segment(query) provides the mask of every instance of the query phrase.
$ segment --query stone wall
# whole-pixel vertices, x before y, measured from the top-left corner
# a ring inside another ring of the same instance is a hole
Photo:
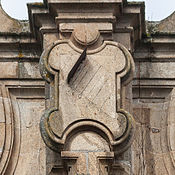
[[[127,2],[123,0],[101,1],[75,0],[71,1],[45,0],[44,3],[38,3],[28,4],[29,14],[29,21],[18,21],[11,18],[0,8],[0,115],[0,174],[5,175],[68,175],[83,174],[100,175],[104,174],[119,175],[175,175],[174,109],[175,103],[174,97],[175,77],[174,61],[175,57],[175,38],[173,26],[175,23],[173,14],[166,19],[159,22],[147,22],[147,30],[145,27],[144,4],[137,2]]]

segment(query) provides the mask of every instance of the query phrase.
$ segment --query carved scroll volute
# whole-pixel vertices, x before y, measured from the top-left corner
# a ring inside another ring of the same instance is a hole
[[[119,43],[108,41],[103,42],[99,32],[95,26],[90,26],[86,24],[83,24],[75,29],[70,40],[61,40],[54,43],[46,50],[43,53],[40,60],[40,69],[42,77],[49,83],[49,91],[47,91],[50,103],[41,119],[40,127],[42,137],[48,147],[57,152],[66,151],[70,151],[65,148],[70,137],[74,138],[74,135],[80,132],[91,132],[95,133],[104,139],[109,143],[110,152],[113,151],[117,154],[127,149],[132,137],[134,125],[133,117],[125,110],[121,108],[123,99],[122,91],[122,87],[127,85],[131,81],[134,69],[134,65],[132,57],[127,49]]]

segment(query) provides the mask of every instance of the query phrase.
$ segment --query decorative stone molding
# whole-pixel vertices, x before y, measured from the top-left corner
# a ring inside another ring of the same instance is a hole
[[[134,66],[132,57],[125,47],[118,43],[110,41],[105,41],[98,47],[98,32],[94,35],[89,34],[84,37],[84,33],[80,34],[75,30],[73,33],[73,42],[70,40],[57,41],[44,51],[41,57],[40,64],[40,69],[42,77],[49,83],[50,106],[45,112],[41,119],[40,128],[43,139],[48,147],[57,152],[63,151],[67,140],[74,133],[85,131],[89,132],[90,131],[97,133],[109,143],[110,149],[116,153],[120,153],[128,147],[128,143],[132,135],[134,122],[132,116],[122,108],[122,87],[130,82],[134,70]],[[68,76],[72,68],[75,64],[79,64],[74,73],[71,80],[67,81]],[[81,57],[83,47],[87,49],[84,61],[77,63],[79,57]],[[94,37],[89,39],[85,37],[89,36]],[[86,41],[86,46],[84,46]],[[83,45],[79,48],[77,47]]]
[[[0,91],[0,109],[1,113],[0,120],[0,129],[1,133],[0,144],[0,174],[4,175],[23,174],[27,172],[25,167],[29,167],[31,173],[38,172],[44,173],[45,168],[41,169],[45,161],[44,158],[46,156],[41,153],[45,149],[45,145],[41,142],[42,140],[37,138],[39,137],[39,130],[38,128],[39,118],[32,118],[31,114],[35,115],[39,113],[43,110],[44,106],[44,95],[43,91],[44,87],[40,83],[32,82],[22,83],[19,87],[19,82],[15,81],[1,82]],[[33,94],[29,94],[29,90],[33,89]],[[37,154],[40,154],[37,159],[33,160]],[[37,152],[34,156],[33,152]],[[36,105],[34,110],[33,105]],[[35,131],[32,134],[31,131]],[[44,159],[39,161],[38,159]],[[27,140],[26,138],[30,136]],[[36,141],[35,138],[39,140]],[[37,168],[34,166],[36,164]],[[30,168],[33,167],[33,170]]]

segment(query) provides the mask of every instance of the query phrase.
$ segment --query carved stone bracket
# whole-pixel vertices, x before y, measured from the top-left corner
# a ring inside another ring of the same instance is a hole
[[[73,175],[75,174],[80,175],[84,174],[91,175],[89,174],[97,175],[102,174],[107,175],[111,168],[111,165],[114,158],[114,153],[112,152],[72,152],[62,151],[64,152],[61,152],[62,159],[65,160],[68,170],[68,175]],[[84,166],[85,165],[87,166]]]

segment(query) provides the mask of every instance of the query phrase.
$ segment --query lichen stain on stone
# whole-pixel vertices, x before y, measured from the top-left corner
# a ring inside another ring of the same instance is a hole
[[[20,53],[19,51],[18,56],[19,58],[23,58],[24,56],[21,51]]]
[[[50,78],[50,75],[48,74],[45,75],[47,76],[45,77]]]

